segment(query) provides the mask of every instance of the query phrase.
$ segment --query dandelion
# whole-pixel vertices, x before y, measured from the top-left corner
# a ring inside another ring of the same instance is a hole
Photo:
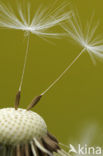
[[[60,36],[60,33],[58,33],[48,32],[50,28],[51,28],[58,25],[70,17],[70,12],[69,12],[62,14],[62,12],[65,7],[64,5],[59,7],[54,10],[50,9],[49,10],[45,9],[43,10],[39,9],[35,14],[32,20],[30,18],[30,9],[28,6],[27,15],[27,19],[20,6],[18,11],[20,19],[16,16],[12,8],[9,9],[6,5],[2,4],[0,4],[0,27],[5,28],[25,31],[27,35],[27,45],[22,75],[20,83],[19,90],[16,96],[15,104],[15,108],[6,108],[0,109],[0,121],[1,125],[0,132],[0,155],[3,156],[39,156],[41,155],[46,156],[53,156],[54,154],[55,153],[61,156],[68,156],[69,154],[67,153],[61,148],[59,143],[57,139],[52,135],[48,132],[47,126],[44,120],[41,116],[34,112],[29,110],[32,108],[38,103],[42,96],[42,95],[38,96],[32,100],[31,104],[26,108],[28,109],[20,109],[18,108],[19,106],[21,91],[24,75],[27,59],[29,49],[30,35],[30,34],[34,34],[40,37],[55,37]]]
[[[85,48],[85,51],[87,51],[89,55],[90,55],[93,62],[94,63],[96,63],[94,57],[102,58],[103,56],[103,40],[101,36],[102,35],[97,35],[96,37],[96,30],[98,29],[99,23],[100,22],[95,23],[95,26],[93,23],[93,18],[94,20],[93,15],[87,23],[87,26],[83,28],[83,27],[79,19],[79,17],[76,17],[75,13],[72,13],[72,19],[68,21],[68,26],[65,25],[64,28],[67,33],[68,37],[70,37],[74,40],[81,46],[82,46],[84,50]]]
[[[28,3],[26,11],[26,14],[24,10],[24,13],[23,10],[20,4],[19,4],[17,8],[18,14],[20,16],[17,16],[12,8],[12,7],[5,5],[0,2],[0,27],[10,29],[20,30],[24,31],[29,32],[36,35],[45,37],[49,37],[53,36],[55,37],[59,35],[59,33],[48,32],[49,29],[58,25],[62,22],[68,19],[71,15],[71,11],[65,12],[67,13],[62,13],[65,8],[68,5],[64,3],[56,8],[57,9],[50,8],[46,8],[40,7],[35,13],[32,19],[31,18],[30,8],[30,4]]]
[[[56,138],[49,133],[47,129],[47,126],[43,118],[36,113],[29,110],[29,111],[25,109],[20,109],[16,110],[13,108],[3,108],[5,109],[0,109],[0,124],[1,122],[0,131],[0,155],[3,156],[24,156],[22,155],[29,156],[39,156],[41,155],[46,156],[44,155],[53,156],[55,152],[61,156],[67,156],[70,154],[66,153],[62,148],[61,150],[59,143]]]
[[[103,58],[103,40],[100,35],[96,35],[96,31],[98,27],[98,23],[93,26],[93,18],[90,19],[89,23],[85,29],[82,28],[82,25],[80,21],[76,16],[74,12],[72,12],[72,18],[65,24],[61,25],[62,27],[66,32],[66,36],[69,38],[71,38],[82,47],[82,50],[81,51],[71,63],[72,64],[69,64],[65,70],[61,73],[55,81],[53,81],[49,87],[45,90],[44,91],[41,95],[43,95],[47,93],[59,80],[63,77],[72,66],[79,58],[84,52],[88,52],[88,53],[93,61],[94,65],[96,63],[94,57],[99,58],[99,59]],[[84,31],[85,30],[87,31]]]
[[[4,28],[17,30],[21,30],[25,32],[26,32],[27,38],[27,44],[25,56],[23,69],[20,83],[19,88],[16,98],[15,106],[16,110],[19,104],[21,91],[21,90],[23,82],[26,65],[28,53],[29,51],[30,34],[33,34],[43,38],[48,37],[52,37],[56,38],[60,36],[62,34],[49,31],[49,29],[50,29],[56,26],[60,25],[60,23],[70,18],[71,12],[69,11],[65,13],[62,13],[65,8],[68,5],[64,3],[56,8],[57,9],[53,9],[53,7],[49,8],[43,8],[41,7],[37,10],[32,19],[31,20],[30,7],[29,3],[27,6],[26,14],[24,10],[24,13],[23,10],[20,4],[18,6],[18,13],[19,17],[17,16],[12,8],[12,7],[5,5],[0,2],[0,27]]]

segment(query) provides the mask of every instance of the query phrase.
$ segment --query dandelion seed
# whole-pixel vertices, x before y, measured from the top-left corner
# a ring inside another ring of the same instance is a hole
[[[72,19],[68,21],[68,25],[66,25],[63,27],[64,29],[67,33],[68,37],[70,37],[83,47],[89,54],[90,55],[92,60],[93,60],[93,63],[96,63],[94,57],[103,58],[103,40],[101,35],[96,35],[96,30],[98,29],[99,23],[100,22],[95,23],[95,26],[93,23],[93,18],[94,20],[93,15],[90,19],[88,23],[87,21],[87,26],[83,27],[79,19],[78,18],[80,17],[76,17],[75,13],[73,11],[72,15]]]
[[[59,7],[55,9],[45,8],[39,8],[32,19],[31,21],[30,16],[31,18],[30,9],[30,5],[27,5],[27,10],[26,15],[23,11],[21,5],[18,6],[18,11],[19,17],[15,14],[12,8],[5,5],[0,2],[0,27],[5,28],[19,30],[26,31],[27,39],[27,44],[25,56],[23,69],[18,93],[20,94],[21,92],[21,90],[23,82],[26,65],[29,50],[30,34],[34,34],[40,37],[52,37],[56,38],[58,35],[58,38],[61,34],[59,33],[49,32],[49,29],[58,25],[62,22],[66,20],[70,17],[71,12],[62,13],[64,8],[66,7],[66,4],[64,4]],[[15,108],[17,109],[17,107],[19,104],[20,99],[20,95],[19,96],[16,96]]]
[[[81,51],[72,62],[59,76],[56,80],[52,83],[51,84],[41,95],[43,95],[47,93],[57,82],[61,79],[72,66],[79,58],[83,53],[87,51],[91,58],[94,64],[96,63],[94,57],[96,57],[100,59],[103,58],[103,40],[100,36],[100,35],[95,36],[96,32],[96,31],[98,27],[98,22],[93,28],[92,22],[93,22],[92,18],[90,19],[89,24],[88,26],[87,24],[86,32],[83,31],[81,24],[78,19],[74,13],[72,13],[72,17],[66,24],[62,25],[61,24],[62,28],[66,31],[66,36],[70,38],[71,37],[74,41],[78,43],[82,46],[82,50]]]
[[[71,14],[71,12],[69,11],[65,13],[62,13],[64,9],[64,8],[68,5],[63,3],[63,7],[62,5],[59,7],[55,9],[45,8],[41,8],[41,7],[37,10],[32,19],[31,21],[30,16],[31,16],[30,11],[30,7],[31,6],[27,5],[27,18],[23,11],[21,6],[19,4],[18,11],[19,17],[15,14],[12,8],[7,6],[3,4],[0,4],[0,27],[11,29],[13,29],[25,31],[29,32],[36,35],[46,37],[50,37],[54,36],[55,37],[61,34],[59,33],[48,32],[49,29],[58,25],[62,22],[70,18]]]

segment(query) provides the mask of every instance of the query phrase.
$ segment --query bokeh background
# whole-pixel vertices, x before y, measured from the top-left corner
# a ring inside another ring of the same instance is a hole
[[[96,126],[96,133],[98,137],[96,139],[97,143],[102,143],[103,137],[103,99],[103,61],[97,61],[96,67],[94,66],[88,54],[89,53],[84,53],[61,80],[46,94],[43,97],[40,102],[33,110],[40,114],[45,120],[48,126],[49,131],[53,134],[62,142],[66,144],[79,139],[82,135],[82,130],[88,127],[92,127],[94,128],[90,131],[92,135],[94,130]],[[20,107],[26,108],[27,106],[36,95],[38,95],[48,87],[52,81],[56,79],[61,72],[65,69],[78,54],[82,48],[78,44],[74,44],[74,41],[66,39],[48,39],[49,43],[34,35],[31,35],[30,42],[30,46],[27,64],[23,85],[21,98]],[[24,32],[14,30],[0,29],[0,108],[9,107],[14,107],[15,96],[19,86],[23,65],[25,53],[26,43],[26,38]],[[100,26],[97,33],[103,33],[103,0],[71,0],[68,9],[71,8],[77,9],[82,23],[84,23],[91,17],[92,13],[96,13],[95,14],[94,20],[100,20]],[[32,7],[35,10],[42,2],[45,6],[52,5],[55,0],[30,0]],[[9,0],[10,5],[16,8],[16,4],[13,0]],[[64,2],[63,0],[60,2]],[[32,13],[33,16],[33,9]],[[6,2],[6,0],[3,1]]]

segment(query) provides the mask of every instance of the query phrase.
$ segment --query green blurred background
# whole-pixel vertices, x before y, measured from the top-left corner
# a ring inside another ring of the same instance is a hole
[[[99,132],[103,130],[103,119],[102,115],[103,109],[103,63],[97,60],[96,66],[93,65],[88,53],[84,53],[65,76],[46,94],[43,97],[40,102],[33,110],[40,114],[45,120],[48,126],[49,131],[55,135],[61,142],[67,143],[71,140],[78,139],[78,135],[82,132],[81,131],[86,125],[97,124],[99,128]],[[22,92],[20,107],[26,108],[27,106],[36,95],[38,95],[48,87],[52,81],[56,79],[59,74],[66,68],[77,55],[80,52],[81,48],[78,44],[74,44],[72,40],[62,39],[47,39],[54,44],[51,44],[34,35],[31,35],[30,42],[30,46],[27,64],[23,85]],[[0,108],[9,107],[14,106],[14,102],[16,93],[18,89],[23,66],[26,44],[26,37],[24,37],[24,32],[14,30],[0,29]],[[95,16],[94,20],[100,20],[100,26],[98,32],[103,32],[103,0],[70,0],[70,7],[77,8],[79,14],[82,22],[85,23],[89,17],[91,17],[92,13],[95,12]],[[53,0],[32,0],[30,2],[35,9],[42,3],[47,6],[48,5],[52,5]],[[12,0],[8,2],[16,8],[16,3]],[[100,138],[103,139],[102,132]]]

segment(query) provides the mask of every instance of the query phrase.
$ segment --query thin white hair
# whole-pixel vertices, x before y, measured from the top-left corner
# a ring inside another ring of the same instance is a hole
[[[17,9],[18,17],[11,6],[0,2],[0,27],[4,28],[20,30],[27,31],[31,32],[31,33],[39,36],[50,37],[56,37],[61,34],[59,33],[51,32],[50,30],[48,33],[48,29],[49,29],[60,24],[62,22],[68,19],[71,15],[71,11],[64,12],[65,8],[68,5],[64,3],[59,6],[56,8],[51,8],[40,6],[34,14],[33,18],[31,20],[31,8],[29,3],[26,4],[26,8],[24,9],[27,11],[24,11],[21,4],[20,3],[17,5]]]
[[[63,26],[63,27],[66,32],[68,37],[70,38],[70,37],[76,42],[83,47],[87,51],[91,58],[94,64],[96,64],[96,62],[94,58],[95,57],[99,58],[99,59],[103,58],[103,42],[102,35],[99,34],[99,36],[96,32],[99,26],[99,21],[98,21],[94,23],[94,15],[92,16],[91,17],[87,23],[87,25],[86,23],[84,28],[80,21],[79,16],[76,16],[75,12],[72,12],[72,17],[69,21],[68,19],[68,23]]]

